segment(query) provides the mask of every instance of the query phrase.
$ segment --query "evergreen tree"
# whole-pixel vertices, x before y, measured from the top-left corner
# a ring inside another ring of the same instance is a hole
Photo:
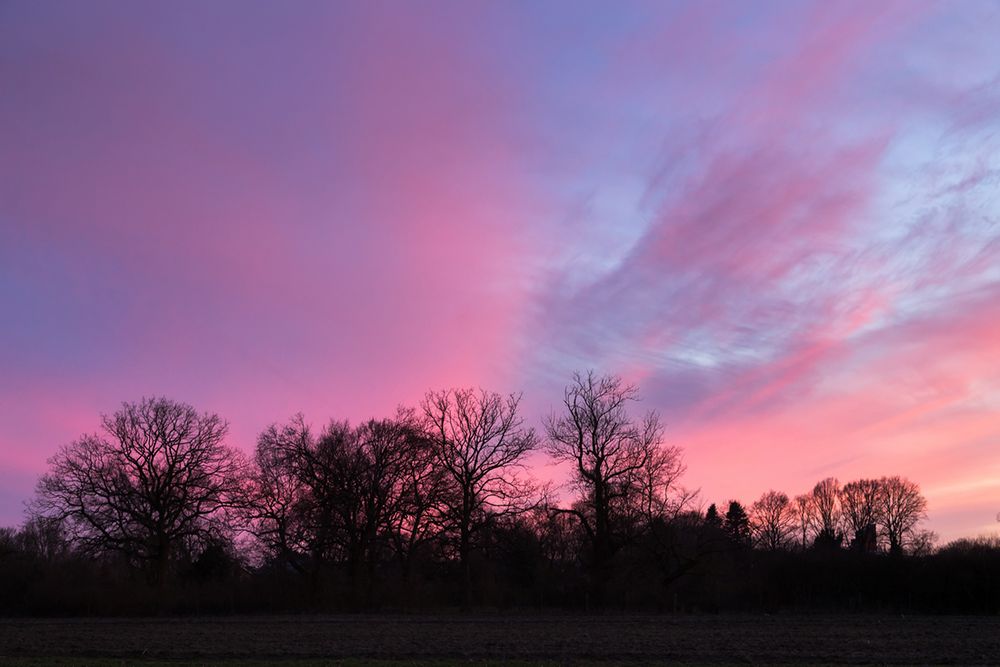
[[[713,528],[722,528],[723,524],[722,518],[719,515],[716,504],[712,503],[707,509],[704,520],[706,526]]]
[[[737,501],[734,500],[729,503],[728,509],[725,516],[724,527],[731,540],[738,546],[747,547],[751,546],[751,529],[748,515],[744,507]]]

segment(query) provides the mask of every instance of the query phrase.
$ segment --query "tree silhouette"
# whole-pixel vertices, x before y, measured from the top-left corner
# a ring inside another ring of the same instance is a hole
[[[749,548],[752,544],[752,532],[749,517],[744,507],[736,499],[729,502],[724,522],[724,527],[729,538],[736,546]]]
[[[935,551],[935,534],[919,528],[928,506],[917,485],[901,477],[854,480],[842,486],[827,478],[793,499],[770,489],[747,508],[735,500],[702,512],[690,508],[694,494],[678,486],[684,468],[679,449],[661,444],[662,430],[655,412],[636,419],[628,413],[636,392],[619,378],[577,374],[564,393],[565,411],[546,420],[546,449],[555,460],[570,462],[575,496],[567,508],[520,475],[537,438],[518,416],[519,398],[472,389],[428,393],[418,411],[400,407],[393,416],[352,425],[337,419],[315,434],[300,415],[263,429],[251,465],[223,444],[227,426],[220,418],[165,399],[144,400],[103,418],[101,434],[84,436],[59,450],[39,484],[28,522],[18,530],[0,530],[0,614],[173,613],[450,605],[460,587],[462,603],[503,607],[612,605],[638,609],[779,609],[785,606],[997,612],[998,588],[980,573],[996,570],[1000,549],[984,541],[960,543]],[[840,547],[849,530],[852,550],[872,554],[860,559]]]
[[[49,460],[50,471],[41,478],[33,511],[38,516],[63,521],[75,542],[91,552],[118,552],[147,568],[151,578],[161,584],[166,580],[172,559],[179,556],[182,548],[195,548],[219,534],[228,533],[227,510],[238,504],[243,464],[237,453],[223,444],[228,425],[216,414],[200,414],[188,405],[157,397],[136,403],[125,403],[117,413],[102,418],[103,434],[86,435],[62,449]]]
[[[679,448],[661,446],[663,430],[656,412],[648,412],[642,419],[635,419],[628,412],[628,404],[637,400],[637,389],[616,376],[597,377],[592,371],[585,374],[576,373],[564,393],[564,414],[550,416],[546,421],[546,450],[555,460],[573,463],[573,483],[580,497],[569,512],[576,516],[584,528],[590,547],[592,582],[592,592],[598,605],[602,602],[604,584],[608,576],[611,559],[624,542],[639,515],[648,520],[654,516],[661,516],[671,502],[675,483],[684,470]],[[675,510],[684,504],[673,502]]]
[[[883,489],[879,480],[862,479],[847,483],[840,490],[840,504],[846,525],[852,536],[851,548],[866,553],[874,553],[878,548],[877,526],[883,506],[882,497]]]
[[[893,476],[879,479],[881,508],[878,514],[881,522],[881,528],[888,542],[890,553],[896,555],[902,554],[918,522],[926,517],[927,503],[916,484],[904,478]]]
[[[428,442],[421,431],[413,409],[399,408],[394,418],[367,420],[355,430],[356,457],[360,459],[360,511],[354,518],[358,535],[358,551],[366,566],[367,604],[372,605],[376,566],[382,540],[392,529],[407,525],[411,530],[409,539],[420,538],[419,520],[412,512],[427,512],[413,493],[427,490],[413,488],[414,465],[425,453]]]
[[[315,578],[324,564],[339,563],[346,565],[352,600],[359,605],[363,594],[368,605],[372,603],[375,571],[380,555],[392,547],[407,548],[407,555],[424,536],[427,507],[424,496],[428,490],[416,476],[422,460],[426,469],[427,443],[413,410],[400,408],[394,418],[369,420],[354,428],[345,422],[332,421],[318,438],[314,437],[300,414],[283,427],[269,426],[258,439],[252,499],[248,506],[254,531],[273,555],[280,555],[301,572],[304,551],[310,555]]]
[[[723,521],[718,512],[716,503],[710,504],[705,513],[704,522],[707,527],[714,529],[721,529],[723,525]]]
[[[796,519],[793,508],[786,494],[771,490],[762,495],[751,507],[750,521],[755,543],[764,549],[774,551],[785,547],[795,529],[795,523]]]
[[[449,487],[447,471],[436,462],[436,450],[433,439],[427,434],[415,413],[411,413],[413,420],[407,419],[408,437],[406,447],[406,456],[401,459],[402,470],[397,508],[391,519],[390,536],[401,570],[404,586],[409,589],[414,566],[420,552],[432,542],[443,525],[443,519]]]
[[[797,532],[800,539],[800,548],[803,550],[807,549],[809,542],[809,535],[814,525],[813,514],[814,514],[811,495],[807,493],[798,495],[793,499],[793,510],[796,521]]]
[[[428,392],[422,404],[426,431],[433,444],[434,461],[444,472],[449,487],[442,516],[445,530],[457,552],[462,572],[463,603],[467,607],[472,604],[471,555],[476,536],[493,517],[524,511],[528,505],[533,486],[517,478],[516,469],[522,465],[525,455],[536,447],[537,440],[534,430],[525,427],[518,413],[519,395],[512,394],[505,396],[497,393],[470,389],[451,389],[446,391]]]
[[[839,547],[843,539],[841,528],[840,489],[838,480],[834,478],[826,478],[815,485],[811,493],[810,503],[816,535],[814,545],[818,548],[826,549]]]
[[[309,522],[307,509],[312,501],[307,484],[303,481],[300,453],[315,447],[313,436],[302,415],[298,414],[288,423],[282,426],[274,424],[267,427],[258,437],[253,466],[248,476],[247,501],[243,508],[249,528],[270,557],[279,558],[300,573],[306,572],[302,554],[314,551],[316,528]]]

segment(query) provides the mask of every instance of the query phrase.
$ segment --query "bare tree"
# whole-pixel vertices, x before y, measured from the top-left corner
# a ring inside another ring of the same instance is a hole
[[[909,541],[909,551],[911,556],[924,557],[929,556],[933,554],[939,537],[936,532],[928,530],[921,530],[912,532]]]
[[[103,434],[86,435],[62,449],[49,460],[50,470],[40,479],[33,508],[35,515],[63,521],[71,536],[82,548],[96,552],[120,552],[134,562],[148,568],[152,580],[164,583],[170,564],[184,546],[202,543],[228,532],[227,511],[239,502],[243,459],[236,452],[223,444],[228,425],[216,414],[199,414],[193,407],[158,397],[136,403],[125,403],[117,413],[102,418]]]
[[[17,553],[27,554],[43,562],[51,564],[66,560],[72,553],[72,546],[66,535],[62,521],[35,516],[28,519],[19,530],[11,528],[0,528],[0,564],[5,556]]]
[[[771,490],[765,493],[751,505],[750,522],[754,537],[755,543],[763,549],[774,551],[785,548],[795,530],[796,517],[794,509],[787,495],[783,493]]]
[[[811,500],[817,543],[827,546],[839,546],[842,539],[841,524],[842,517],[839,501],[839,481],[835,478],[826,478],[815,485],[811,495]]]
[[[259,435],[254,458],[254,465],[249,475],[248,501],[244,505],[248,526],[270,557],[278,557],[300,573],[305,572],[302,556],[310,551],[312,528],[306,520],[306,508],[310,500],[298,466],[297,452],[314,447],[314,438],[302,415],[298,413],[286,426],[270,425]]]
[[[684,471],[679,448],[662,446],[663,429],[657,414],[651,411],[638,420],[628,413],[628,405],[637,399],[637,389],[616,376],[596,376],[592,371],[585,374],[576,373],[564,393],[565,414],[550,416],[546,422],[547,441],[546,450],[553,458],[573,464],[573,482],[580,499],[569,509],[560,510],[575,515],[583,527],[590,544],[593,574],[592,585],[598,603],[611,560],[633,523],[630,518],[637,514],[646,516],[659,515],[671,505],[677,481]],[[673,502],[677,509],[686,502]]]
[[[793,509],[796,520],[797,532],[800,538],[800,545],[802,550],[807,550],[809,535],[814,523],[812,498],[809,493],[797,495],[794,499],[793,504]]]
[[[581,543],[579,527],[571,516],[563,512],[553,511],[551,506],[546,502],[538,507],[531,515],[534,525],[534,529],[539,541],[540,555],[550,568],[563,567],[574,562],[578,554],[584,545]]]
[[[253,530],[273,555],[281,555],[299,571],[306,573],[307,569],[300,563],[308,563],[308,572],[313,578],[314,592],[320,593],[323,572],[328,565],[346,563],[354,576],[358,572],[361,555],[358,521],[361,514],[361,489],[364,483],[364,464],[357,450],[357,435],[347,422],[331,421],[318,437],[314,434],[301,415],[296,415],[287,425],[271,425],[259,436],[256,457],[258,468],[251,477],[257,481],[250,507],[255,519]]]
[[[443,513],[444,527],[456,547],[462,572],[463,601],[467,607],[471,605],[471,554],[477,534],[494,518],[524,511],[534,488],[516,475],[525,456],[536,447],[537,439],[534,430],[526,427],[518,414],[519,394],[508,395],[472,389],[452,389],[427,393],[422,405],[426,431],[432,440],[434,459],[444,472],[450,489]]]
[[[413,495],[414,464],[426,455],[427,441],[421,432],[413,409],[399,407],[394,418],[384,419],[372,419],[360,425],[356,431],[357,454],[361,462],[360,511],[356,518],[360,558],[365,561],[368,603],[372,602],[376,567],[383,544],[390,545],[389,535],[391,529],[406,525],[411,528],[410,537],[420,536],[420,522],[413,512],[426,511],[426,505],[421,505]],[[419,532],[412,532],[415,526]]]
[[[655,447],[645,465],[638,470],[635,479],[635,487],[639,494],[638,511],[646,521],[659,520],[670,520],[691,509],[691,505],[699,491],[682,488],[679,483],[686,470],[682,455],[682,450],[676,446],[665,446],[661,443]]]
[[[902,554],[908,542],[914,535],[914,529],[920,521],[926,518],[927,502],[920,492],[918,485],[904,478],[895,476],[880,478],[881,494],[880,526],[889,546],[890,554]]]
[[[426,505],[414,496],[413,475],[418,474],[418,461],[423,457],[426,466],[427,441],[412,409],[399,408],[394,418],[371,419],[353,429],[347,422],[332,421],[318,438],[314,437],[300,414],[284,427],[270,426],[259,436],[254,502],[249,503],[256,534],[274,556],[280,554],[301,572],[301,554],[310,554],[315,577],[325,564],[338,563],[346,566],[355,602],[359,602],[365,582],[367,599],[371,603],[377,563],[396,541],[393,530],[409,529],[411,543],[427,533],[423,526]],[[415,521],[409,516],[416,503],[419,515]]]
[[[852,535],[852,548],[865,552],[874,552],[878,548],[877,535],[877,527],[882,509],[882,486],[878,480],[862,479],[847,483],[840,489],[840,503],[845,524]]]
[[[448,486],[447,474],[444,468],[436,463],[434,443],[417,423],[408,450],[408,456],[403,459],[398,504],[391,521],[390,536],[402,573],[404,585],[409,585],[413,568],[419,554],[427,545],[431,544],[443,525],[443,514]]]

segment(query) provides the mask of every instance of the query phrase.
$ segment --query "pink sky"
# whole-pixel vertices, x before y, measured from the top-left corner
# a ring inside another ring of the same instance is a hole
[[[17,523],[48,456],[127,400],[164,394],[228,418],[233,442],[249,450],[262,427],[302,410],[312,422],[386,414],[433,388],[464,384],[524,392],[526,416],[535,425],[556,403],[573,369],[620,373],[640,385],[646,407],[664,414],[669,442],[685,448],[688,486],[700,487],[705,503],[736,497],[749,502],[771,487],[798,494],[823,477],[905,475],[924,487],[933,528],[944,539],[996,531],[1000,492],[1000,7],[991,2],[763,3],[251,3],[3,3],[0,12],[0,523]],[[538,456],[536,475],[559,479],[559,472]]]

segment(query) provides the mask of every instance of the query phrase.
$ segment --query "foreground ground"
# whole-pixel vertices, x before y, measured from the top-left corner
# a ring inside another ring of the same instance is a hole
[[[0,664],[18,666],[151,665],[294,665],[298,667],[418,664],[561,664],[585,662],[695,664],[1000,664],[1000,617],[750,615],[682,616],[568,615],[304,616],[159,619],[0,619]]]

